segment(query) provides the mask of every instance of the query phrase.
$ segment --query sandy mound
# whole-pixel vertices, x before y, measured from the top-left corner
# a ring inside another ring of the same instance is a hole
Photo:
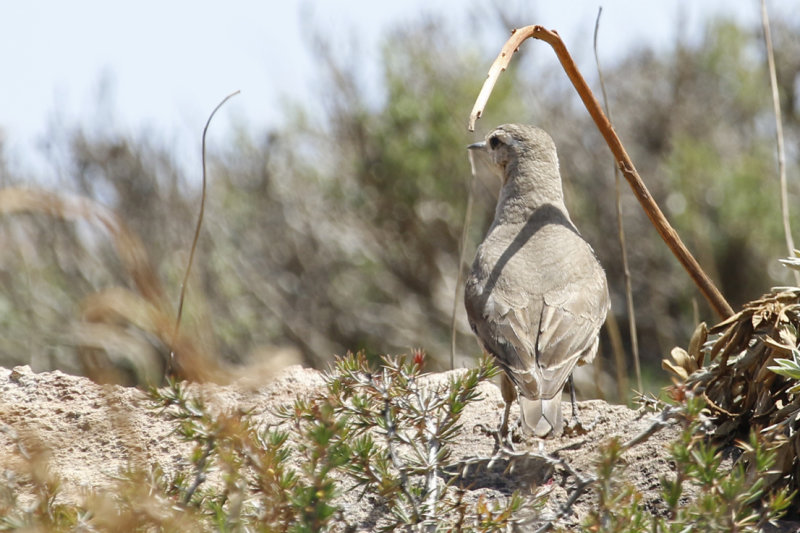
[[[37,449],[48,450],[50,467],[63,481],[62,499],[78,498],[82,487],[103,488],[110,485],[115,474],[130,464],[158,465],[168,474],[191,468],[187,461],[193,445],[182,442],[173,432],[173,425],[151,407],[147,397],[141,390],[116,386],[100,386],[86,378],[67,375],[58,371],[35,374],[27,367],[17,367],[11,370],[0,368],[0,471],[12,470],[22,461],[20,451],[30,454]],[[599,446],[613,435],[627,441],[651,425],[654,415],[599,401],[580,402],[582,421],[593,428],[587,435],[521,443],[517,450],[533,449],[566,460],[575,472],[588,476],[593,474]],[[248,409],[261,422],[275,424],[280,422],[272,412],[279,405],[292,403],[297,395],[307,396],[323,387],[322,373],[292,365],[268,383],[255,388],[239,382],[226,386],[206,384],[187,387],[191,392],[202,397],[212,409],[232,410]],[[488,497],[509,495],[515,489],[531,490],[535,485],[550,487],[551,500],[543,512],[553,514],[566,499],[576,479],[535,460],[506,474],[503,463],[488,471],[479,464],[471,470],[470,489]],[[645,502],[658,500],[659,476],[669,472],[670,464],[666,444],[676,437],[678,429],[670,426],[625,453],[628,479],[643,493]],[[464,429],[457,439],[453,460],[491,456],[494,440],[475,428],[479,424],[497,425],[503,406],[498,387],[486,382],[481,387],[483,399],[468,406],[462,419]],[[370,502],[345,493],[341,499],[346,515],[357,519],[362,527],[369,528]],[[573,506],[574,513],[564,518],[561,524],[568,526],[580,520],[591,504],[591,495],[587,492]],[[429,375],[426,379],[435,382],[447,379],[449,373]],[[565,414],[569,416],[570,408],[565,404]]]

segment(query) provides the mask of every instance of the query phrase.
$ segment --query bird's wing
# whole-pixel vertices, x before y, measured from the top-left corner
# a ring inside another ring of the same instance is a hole
[[[504,298],[493,291],[487,294],[479,292],[471,297],[469,284],[466,291],[465,305],[470,324],[485,350],[492,355],[509,377],[521,389],[528,390],[537,398],[538,376],[526,370],[532,368],[534,349],[534,344],[530,343],[530,348],[520,349],[519,347],[527,342],[526,335],[516,333],[517,328],[512,326],[512,321],[521,326],[525,321],[518,318],[519,313],[528,313],[524,305],[512,305]]]
[[[577,283],[581,290],[566,286],[551,290],[544,294],[544,303],[541,318],[538,324],[538,335],[536,345],[536,362],[543,378],[540,393],[542,398],[551,398],[560,392],[576,364],[581,363],[590,363],[596,354],[598,343],[598,333],[604,322],[610,305],[605,275],[583,279],[584,283]]]
[[[498,292],[493,293],[490,299],[497,312],[495,321],[483,332],[478,332],[488,350],[495,355],[524,395],[533,399],[539,398],[550,399],[561,392],[568,377],[579,361],[590,362],[596,352],[598,341],[598,333],[605,319],[610,304],[604,275],[597,278],[585,278],[583,282],[553,288],[542,295],[536,295],[524,305],[509,302]],[[578,285],[584,290],[574,290]]]

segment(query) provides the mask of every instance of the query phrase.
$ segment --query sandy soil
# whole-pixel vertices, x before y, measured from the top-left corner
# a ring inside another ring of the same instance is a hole
[[[47,450],[50,467],[63,481],[62,499],[79,498],[83,487],[101,489],[110,485],[114,475],[129,464],[157,464],[168,474],[187,468],[191,445],[180,441],[169,422],[148,406],[149,402],[142,391],[132,388],[98,385],[86,378],[67,375],[58,371],[35,374],[27,366],[10,369],[0,368],[0,472],[13,470],[21,464],[20,441],[28,448]],[[532,449],[566,460],[576,472],[588,476],[593,474],[598,448],[613,435],[628,440],[650,426],[654,415],[595,400],[580,402],[581,419],[593,429],[584,435],[523,442],[517,445],[518,450]],[[307,396],[323,386],[322,373],[292,365],[268,383],[255,387],[239,382],[226,386],[207,384],[190,386],[191,391],[202,396],[210,407],[227,410],[252,409],[255,417],[266,423],[279,423],[271,411],[278,405],[291,403],[298,394]],[[540,516],[554,515],[576,483],[573,477],[542,462],[534,461],[518,465],[510,472],[504,472],[505,463],[488,470],[479,465],[471,470],[470,491],[491,498],[505,497],[515,489],[532,490],[543,486],[550,489],[550,501]],[[659,476],[669,473],[671,468],[666,445],[676,437],[678,429],[670,426],[625,453],[626,476],[643,495],[647,507],[658,513]],[[491,456],[494,440],[475,428],[479,424],[497,425],[503,404],[498,387],[486,382],[481,387],[483,399],[470,405],[463,416],[464,430],[457,440],[453,457],[460,460]],[[344,512],[368,530],[375,519],[370,502],[350,495],[349,491],[341,498]],[[587,492],[573,506],[573,513],[559,521],[568,527],[580,521],[591,505],[591,495]],[[434,383],[447,379],[448,373],[430,375],[427,379]],[[569,416],[570,408],[565,404],[565,414]]]

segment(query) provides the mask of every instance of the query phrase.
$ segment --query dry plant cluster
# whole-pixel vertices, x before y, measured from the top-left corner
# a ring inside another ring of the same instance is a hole
[[[721,445],[739,445],[745,452],[743,461],[748,463],[750,450],[746,436],[753,430],[776,455],[775,470],[764,478],[771,489],[786,488],[796,492],[800,489],[800,440],[797,427],[800,410],[800,351],[798,347],[798,332],[800,328],[800,287],[779,287],[759,299],[745,305],[742,310],[708,330],[703,323],[697,329],[688,350],[676,348],[671,353],[672,361],[665,360],[663,365],[677,376],[676,394],[680,396],[688,393],[701,396],[707,404],[713,425],[705,429],[705,435]],[[784,261],[795,269],[800,265],[795,257]]]

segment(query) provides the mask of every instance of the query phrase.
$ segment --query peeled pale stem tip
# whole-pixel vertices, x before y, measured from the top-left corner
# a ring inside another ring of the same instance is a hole
[[[474,150],[478,148],[479,143],[475,143],[468,146],[468,157],[470,165],[471,173],[473,181],[476,179],[477,172],[476,170]]]

